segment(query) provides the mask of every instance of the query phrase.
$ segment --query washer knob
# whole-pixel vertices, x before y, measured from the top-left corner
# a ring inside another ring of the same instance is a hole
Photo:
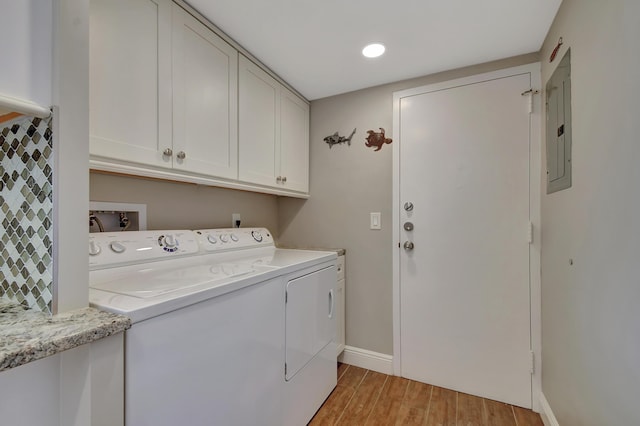
[[[89,254],[90,256],[94,256],[98,255],[101,251],[101,247],[94,241],[90,241],[89,244]]]
[[[224,243],[228,242],[228,236],[225,234],[223,234],[219,236],[220,240]]]
[[[210,244],[216,244],[217,242],[217,240],[215,236],[211,234],[210,233],[207,237],[207,241],[208,240]]]
[[[175,237],[171,234],[167,234],[164,238],[164,243],[167,248],[172,248],[176,246],[176,242]]]
[[[117,241],[115,241],[110,243],[110,247],[113,252],[118,253],[122,253],[126,251],[126,246],[123,244]]]
[[[252,231],[251,234],[255,241],[258,242],[262,242],[263,238],[260,232],[258,231]]]
[[[234,233],[230,234],[230,237],[232,241],[237,242],[238,242],[239,238],[234,234],[232,234]]]

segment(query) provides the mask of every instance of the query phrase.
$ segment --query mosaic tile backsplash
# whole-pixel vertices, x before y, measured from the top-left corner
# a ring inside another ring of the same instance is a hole
[[[44,119],[24,117],[0,125],[0,280],[0,297],[18,302],[35,310],[51,313],[53,296],[52,221],[53,204],[52,191],[53,181],[52,166],[53,162],[52,149],[52,118]]]

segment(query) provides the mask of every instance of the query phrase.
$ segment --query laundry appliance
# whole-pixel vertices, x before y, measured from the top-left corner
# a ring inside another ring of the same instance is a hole
[[[266,228],[240,228],[236,229],[178,230],[94,233],[89,238],[90,304],[97,308],[129,316],[134,324],[125,334],[125,421],[127,425],[286,425],[299,426],[307,423],[336,385],[335,301],[336,281],[336,254],[332,252],[297,250],[276,248],[271,234]]]

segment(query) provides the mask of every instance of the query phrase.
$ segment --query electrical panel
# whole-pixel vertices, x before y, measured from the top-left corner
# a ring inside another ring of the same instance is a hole
[[[546,150],[547,182],[547,194],[555,192],[571,187],[571,137],[572,133],[571,118],[571,85],[570,81],[571,75],[570,50],[568,50],[549,80],[546,86]]]

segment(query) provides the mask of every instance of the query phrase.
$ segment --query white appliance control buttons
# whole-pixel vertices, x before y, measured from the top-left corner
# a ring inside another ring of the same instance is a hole
[[[230,234],[230,237],[232,241],[237,242],[238,242],[239,239],[238,238],[235,234]]]
[[[258,242],[262,242],[263,238],[260,232],[258,231],[252,231],[251,234],[255,241]]]
[[[217,240],[215,236],[211,234],[210,233],[207,237],[207,240],[212,244],[216,244],[217,242]]]
[[[221,234],[219,238],[220,238],[220,240],[224,243],[228,242],[228,236],[225,234]]]
[[[118,253],[122,253],[126,251],[126,246],[123,244],[117,241],[115,241],[110,243],[110,247],[113,252]]]
[[[169,252],[176,252],[178,249],[178,242],[172,234],[168,234],[166,235],[161,235],[158,239],[158,243],[162,248],[164,251]]]
[[[101,247],[94,241],[90,241],[89,244],[89,254],[90,256],[94,256],[98,255],[101,251]]]

